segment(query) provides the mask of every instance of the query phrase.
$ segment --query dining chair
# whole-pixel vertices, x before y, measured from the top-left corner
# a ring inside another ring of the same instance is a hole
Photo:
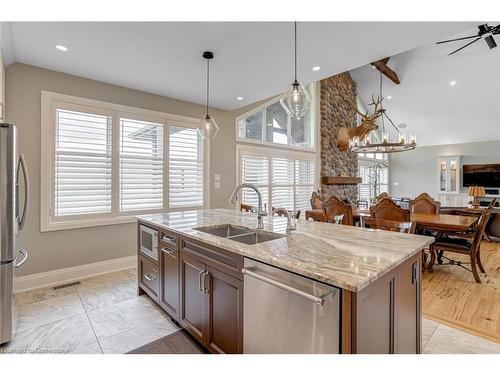
[[[456,261],[452,259],[448,259],[450,265],[457,265],[472,272],[475,280],[478,283],[482,283],[477,268],[478,266],[481,273],[485,273],[485,270],[481,262],[480,251],[480,247],[484,232],[493,210],[493,206],[496,200],[495,198],[492,203],[482,213],[474,230],[472,238],[450,234],[444,235],[436,239],[436,240],[431,249],[431,259],[428,266],[429,270],[432,271],[436,256],[439,253],[441,257],[444,257],[443,253],[450,252],[469,255],[471,270],[464,266],[465,263],[461,261]]]
[[[291,214],[293,215],[295,219],[299,219],[301,214],[301,210],[294,211],[292,210],[288,210],[289,214]],[[279,216],[284,216],[284,214],[280,212],[275,213]],[[272,207],[272,211],[270,212],[274,212],[275,211],[275,207]]]
[[[410,210],[404,209],[400,207],[389,198],[386,197],[382,199],[376,204],[369,208],[371,218],[406,222],[410,222]]]
[[[388,193],[384,192],[380,193],[375,199],[375,204],[376,204],[382,200],[382,199],[387,198],[391,199],[390,195]]]
[[[430,195],[424,192],[414,199],[410,201],[410,209],[411,213],[440,214],[440,206],[441,208],[440,202],[435,201]]]
[[[241,211],[246,212],[258,212],[257,207],[245,204],[241,204],[240,207]]]
[[[312,210],[313,209],[321,209],[323,205],[323,201],[322,201],[318,192],[314,191],[312,192],[310,200]]]
[[[323,205],[323,206],[328,222],[333,222],[334,218],[339,215],[343,215],[341,223],[345,225],[350,225],[350,226],[354,225],[352,207],[350,204],[345,203],[335,196],[333,194]]]
[[[361,217],[361,223],[362,227],[374,229],[378,229],[397,232],[415,234],[416,223],[409,221],[399,221],[380,219],[373,218],[367,217]]]

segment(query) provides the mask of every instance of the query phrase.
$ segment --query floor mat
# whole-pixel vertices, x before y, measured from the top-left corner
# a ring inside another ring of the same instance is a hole
[[[181,330],[174,333],[142,346],[127,353],[128,354],[203,354],[208,353],[202,347],[183,330]]]

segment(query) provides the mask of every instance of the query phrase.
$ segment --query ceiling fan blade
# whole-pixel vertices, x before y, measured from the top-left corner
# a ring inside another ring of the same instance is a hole
[[[458,41],[468,39],[474,38],[478,37],[478,35],[474,35],[472,36],[463,37],[449,40],[448,40],[436,42],[436,44],[448,43],[449,42]]]
[[[490,35],[486,37],[485,40],[489,48],[492,49],[496,47],[497,47],[496,41],[494,40],[493,35]]]
[[[475,42],[481,39],[481,37],[477,37],[476,39],[466,44],[458,49],[454,51],[447,55],[449,56],[454,54],[465,48]]]

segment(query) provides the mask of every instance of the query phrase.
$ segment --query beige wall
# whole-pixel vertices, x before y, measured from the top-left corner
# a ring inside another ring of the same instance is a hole
[[[7,120],[19,127],[19,151],[25,154],[31,178],[30,211],[26,225],[20,236],[20,246],[29,250],[30,256],[29,260],[19,271],[18,275],[25,275],[133,255],[135,251],[135,224],[126,224],[40,233],[40,131],[41,103],[40,92],[44,90],[152,110],[199,118],[204,114],[204,107],[196,104],[146,93],[18,63],[6,67],[6,104]],[[215,109],[212,113],[220,127],[220,132],[211,144],[211,207],[228,207],[228,198],[235,184],[235,160],[234,119],[235,113]],[[221,189],[213,189],[213,174],[220,174],[222,181]]]

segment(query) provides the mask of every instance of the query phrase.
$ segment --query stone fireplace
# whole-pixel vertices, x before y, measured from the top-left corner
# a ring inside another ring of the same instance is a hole
[[[357,154],[347,151],[340,151],[337,144],[337,134],[340,127],[345,126],[350,127],[356,125],[356,113],[351,107],[348,102],[356,103],[356,84],[352,79],[349,73],[346,72],[324,79],[320,81],[320,114],[321,118],[320,122],[321,142],[321,177],[347,176],[352,177],[357,176],[358,170],[358,165]],[[333,185],[329,185],[321,183],[320,193],[323,200],[327,199],[333,194],[340,198],[348,201],[352,204],[355,204],[357,200],[357,185],[353,184]]]

